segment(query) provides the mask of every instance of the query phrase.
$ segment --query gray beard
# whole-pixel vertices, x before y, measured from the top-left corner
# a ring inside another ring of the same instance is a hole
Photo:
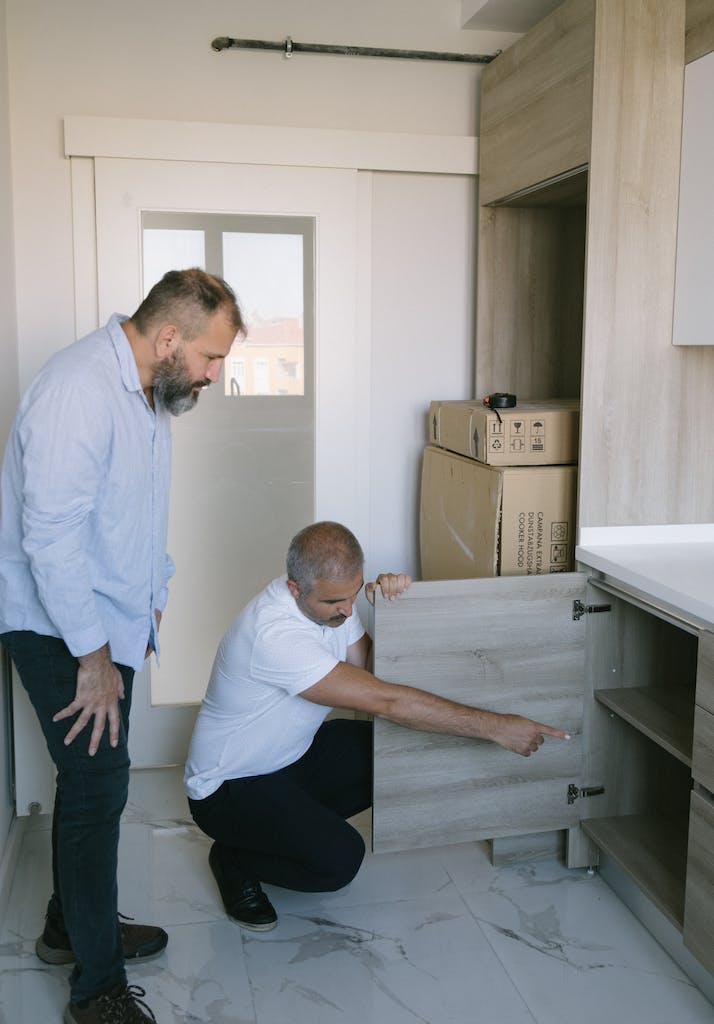
[[[159,364],[154,373],[153,390],[155,401],[159,402],[172,416],[178,416],[194,408],[197,402],[199,394],[194,388],[210,382],[204,381],[191,381],[187,378],[185,362],[177,353],[173,358],[169,357]]]

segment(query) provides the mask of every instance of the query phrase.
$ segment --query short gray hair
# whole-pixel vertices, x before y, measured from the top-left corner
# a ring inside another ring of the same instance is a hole
[[[364,556],[361,546],[352,532],[341,524],[329,521],[321,521],[305,527],[291,541],[287,556],[287,577],[294,581],[303,595],[309,594],[318,578],[339,581],[352,578],[363,570]]]
[[[175,323],[185,340],[189,342],[203,332],[209,319],[219,311],[223,310],[237,335],[246,335],[246,329],[234,291],[222,278],[207,273],[198,267],[189,269],[168,271],[152,288],[131,318],[141,335],[165,323]]]

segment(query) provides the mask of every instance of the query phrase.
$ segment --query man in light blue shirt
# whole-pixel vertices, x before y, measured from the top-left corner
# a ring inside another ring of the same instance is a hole
[[[201,389],[216,381],[235,337],[246,332],[233,292],[222,280],[197,269],[169,272],[151,291],[132,318],[113,316],[105,326],[54,355],[24,394],[8,443],[0,483],[0,641],[8,648],[36,711],[58,772],[53,828],[53,892],[37,953],[47,963],[75,963],[64,1021],[92,1023],[109,1015],[117,1024],[155,1019],[126,982],[125,959],[141,960],[160,953],[168,939],[161,928],[122,924],[118,922],[116,869],[120,818],[128,793],[127,729],[133,676],[152,649],[158,651],[158,629],[174,567],[166,551],[171,444],[170,417],[194,407]]]

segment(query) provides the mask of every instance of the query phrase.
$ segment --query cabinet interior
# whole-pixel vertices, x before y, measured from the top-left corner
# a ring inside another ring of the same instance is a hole
[[[494,391],[509,391],[524,399],[576,398],[580,396],[586,233],[587,168],[580,168],[575,172],[480,208],[479,264],[489,270],[479,274],[476,361],[476,397]]]
[[[584,801],[581,811],[583,829],[593,842],[627,871],[677,928],[683,928],[690,799],[694,711],[697,662],[697,636],[686,629],[601,591],[598,600],[612,606],[609,612],[592,615],[589,622],[588,675],[593,698],[587,713],[587,728],[590,738],[586,786],[605,786],[603,795]]]

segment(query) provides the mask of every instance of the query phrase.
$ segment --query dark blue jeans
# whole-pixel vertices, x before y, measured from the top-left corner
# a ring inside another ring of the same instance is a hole
[[[295,763],[268,775],[226,780],[215,792],[202,800],[189,800],[192,816],[200,828],[215,841],[215,853],[226,877],[238,887],[248,878],[299,891],[334,891],[350,883],[362,863],[365,847],[360,834],[345,820],[372,805],[372,723],[336,718],[321,725],[308,751]]]
[[[125,698],[120,702],[121,722],[118,746],[112,749],[106,727],[96,754],[90,758],[88,751],[92,720],[68,747],[63,741],[74,719],[51,722],[54,715],[74,700],[78,663],[61,640],[27,631],[4,633],[0,638],[14,662],[39,719],[57,774],[52,838],[54,895],[61,905],[65,925],[77,962],[70,978],[70,998],[73,1003],[92,998],[126,980],[117,911],[117,866],[120,818],[128,796],[129,762],[127,744],[133,670],[117,664],[124,682]]]

